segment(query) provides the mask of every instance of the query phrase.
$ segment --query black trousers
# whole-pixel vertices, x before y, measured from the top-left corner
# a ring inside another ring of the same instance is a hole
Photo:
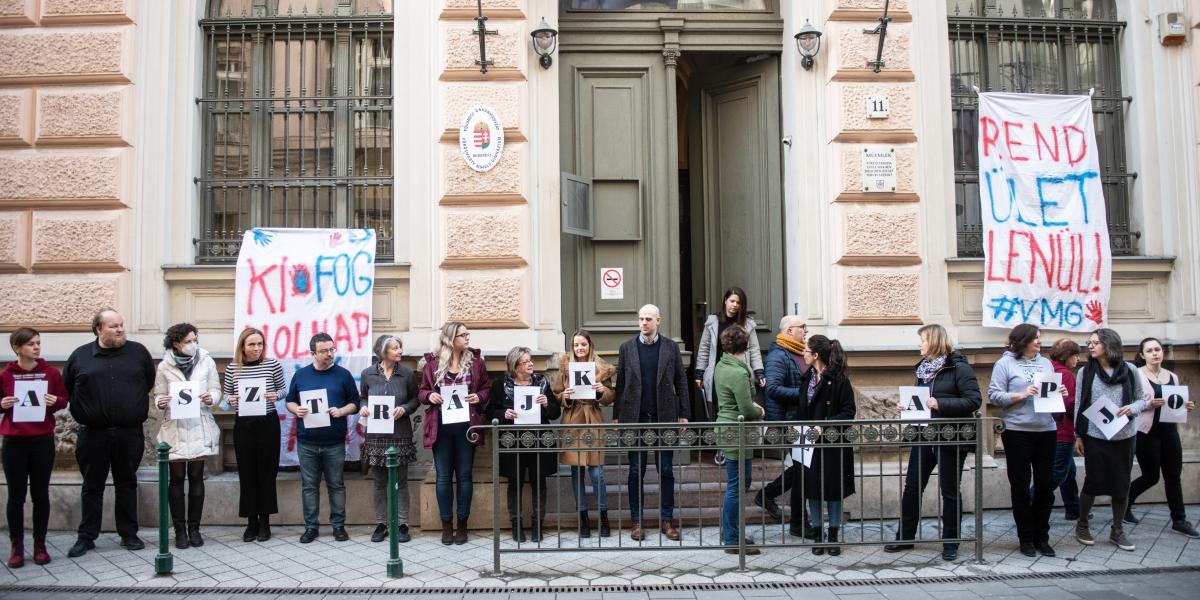
[[[79,539],[95,541],[100,532],[105,484],[111,470],[116,498],[115,507],[115,523],[118,534],[122,537],[136,536],[138,529],[138,508],[136,471],[141,462],[145,443],[141,425],[130,427],[103,429],[80,427],[77,439],[76,456],[83,480],[82,489],[82,514],[78,532]]]
[[[1182,520],[1186,518],[1181,482],[1182,468],[1182,448],[1177,426],[1173,423],[1160,423],[1155,425],[1149,434],[1138,433],[1136,437],[1135,455],[1142,474],[1130,484],[1129,505],[1133,505],[1138,497],[1158,483],[1161,474],[1171,518],[1175,521]]]
[[[278,513],[276,484],[279,462],[281,430],[278,415],[268,414],[263,416],[235,417],[234,440],[240,490],[239,516],[245,518]]]
[[[1053,508],[1055,486],[1053,476],[1053,467],[1056,445],[1056,431],[1027,432],[1008,429],[1001,434],[1007,461],[1007,470],[1013,514],[1017,528],[1018,538],[1021,543],[1039,543],[1049,541],[1049,519]],[[1033,486],[1032,500],[1029,492],[1031,481]]]
[[[936,465],[938,469],[941,498],[942,538],[958,538],[962,512],[962,505],[960,487],[962,470],[967,454],[972,451],[970,446],[948,445],[944,446],[915,446],[911,447],[901,505],[901,525],[898,540],[911,540],[915,538],[919,523],[921,498]],[[957,542],[948,542],[950,546],[957,546]]]
[[[801,474],[803,465],[799,462],[793,462],[792,466],[787,468],[776,478],[764,486],[762,491],[764,498],[771,499],[775,499],[782,495],[784,491],[789,490],[796,485]]]
[[[552,471],[541,469],[539,463],[540,454],[534,453],[522,453],[513,458],[517,461],[516,473],[511,473],[507,479],[507,493],[508,509],[510,520],[521,518],[525,507],[520,504],[523,488],[526,483],[530,484],[532,488],[532,498],[535,505],[533,509],[534,525],[545,519],[547,498],[547,477]]]
[[[55,442],[53,437],[29,438],[10,437],[5,439],[0,454],[8,487],[7,520],[10,538],[14,540],[22,540],[24,535],[24,505],[27,493],[32,497],[34,537],[44,539],[47,532],[50,508],[49,493],[49,483],[55,455]]]
[[[181,461],[170,461],[169,468],[168,501],[173,524],[178,529],[187,526],[198,527],[202,513],[205,493],[204,484],[204,460]],[[186,517],[185,514],[185,498],[184,487],[185,475],[187,483]]]

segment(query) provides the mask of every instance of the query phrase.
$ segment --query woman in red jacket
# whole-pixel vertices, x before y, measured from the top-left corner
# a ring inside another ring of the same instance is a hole
[[[27,489],[32,497],[34,534],[34,562],[40,566],[52,561],[45,547],[50,507],[49,496],[49,482],[55,454],[55,413],[67,406],[67,393],[59,371],[40,358],[41,350],[40,334],[36,330],[23,327],[10,334],[10,344],[17,358],[0,373],[0,435],[4,438],[1,456],[8,489],[7,520],[11,541],[11,554],[7,564],[11,569],[24,566],[24,506]],[[47,390],[41,399],[45,407],[44,417],[39,421],[16,421],[14,406],[29,400],[15,397],[16,382],[46,381]]]

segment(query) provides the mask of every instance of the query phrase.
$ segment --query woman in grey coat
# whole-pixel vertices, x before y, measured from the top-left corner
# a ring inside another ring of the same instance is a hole
[[[393,396],[396,404],[390,416],[395,422],[393,434],[366,434],[361,459],[368,462],[373,480],[373,502],[377,526],[371,538],[372,542],[382,542],[388,536],[387,515],[387,496],[388,474],[386,466],[386,452],[393,446],[399,451],[399,465],[397,481],[398,513],[397,541],[402,543],[411,540],[408,525],[408,517],[410,500],[407,485],[407,466],[416,460],[416,450],[410,416],[419,407],[418,394],[419,381],[413,371],[399,362],[402,357],[402,343],[399,338],[389,335],[381,335],[373,346],[375,362],[363,371],[360,378],[361,419],[369,418],[368,396]]]
[[[755,384],[760,388],[764,388],[766,384],[763,360],[756,333],[756,322],[748,316],[748,301],[745,291],[735,286],[727,289],[723,295],[723,306],[721,310],[709,316],[705,323],[701,340],[696,353],[695,373],[696,383],[704,395],[704,403],[707,419],[711,421],[715,418],[715,398],[713,382],[715,367],[722,354],[719,342],[720,336],[729,326],[736,325],[742,327],[750,336],[750,343],[747,351],[748,363],[753,374]]]

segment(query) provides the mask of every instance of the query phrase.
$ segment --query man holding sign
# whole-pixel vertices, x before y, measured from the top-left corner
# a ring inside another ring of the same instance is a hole
[[[314,363],[296,371],[292,378],[286,401],[286,408],[296,416],[299,463],[302,483],[302,501],[305,530],[300,538],[300,543],[310,543],[319,536],[320,482],[324,476],[330,503],[330,519],[336,541],[345,541],[350,538],[344,527],[346,499],[343,470],[345,458],[344,440],[347,432],[347,415],[356,412],[359,392],[350,372],[334,363],[335,344],[330,335],[321,331],[311,338],[309,344]],[[324,417],[324,426],[314,427],[316,416]]]
[[[55,413],[67,406],[67,393],[58,370],[40,358],[41,346],[40,334],[34,329],[23,327],[12,332],[8,341],[17,359],[0,372],[0,434],[4,439],[1,455],[8,491],[8,532],[12,542],[11,555],[7,563],[10,568],[18,568],[24,565],[24,502],[28,491],[33,503],[33,518],[34,562],[39,565],[47,564],[51,560],[46,548],[46,537],[50,510],[49,487],[55,452]],[[20,420],[15,413],[20,405],[32,406],[36,404],[43,410],[42,418],[37,421]]]
[[[1132,551],[1136,548],[1123,531],[1122,519],[1127,509],[1136,432],[1133,418],[1142,412],[1147,405],[1140,376],[1133,365],[1124,361],[1120,336],[1112,329],[1100,328],[1091,334],[1087,343],[1089,361],[1078,373],[1076,386],[1079,396],[1076,403],[1075,428],[1077,438],[1076,451],[1085,458],[1085,480],[1080,499],[1080,516],[1075,530],[1079,543],[1090,546],[1096,543],[1089,530],[1089,515],[1097,495],[1111,495],[1113,517],[1109,540],[1121,550]]]

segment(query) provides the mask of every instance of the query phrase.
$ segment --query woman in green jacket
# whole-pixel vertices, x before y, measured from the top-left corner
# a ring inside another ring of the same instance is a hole
[[[720,336],[720,342],[723,353],[717,364],[714,375],[714,387],[717,399],[717,422],[736,422],[740,416],[746,421],[756,421],[762,418],[764,410],[754,403],[754,385],[746,354],[749,344],[750,334],[742,328],[729,327]],[[727,546],[737,546],[739,537],[738,516],[739,495],[748,490],[751,482],[751,461],[749,452],[740,455],[736,446],[722,448],[727,472],[727,486],[722,508],[722,543]],[[727,548],[726,553],[737,554],[737,548]],[[758,549],[747,549],[747,554],[759,554]],[[719,439],[725,439],[725,432],[719,432]],[[746,538],[746,545],[752,544],[752,540]],[[733,432],[745,431],[744,427]],[[744,474],[744,481],[741,480],[740,474]]]

